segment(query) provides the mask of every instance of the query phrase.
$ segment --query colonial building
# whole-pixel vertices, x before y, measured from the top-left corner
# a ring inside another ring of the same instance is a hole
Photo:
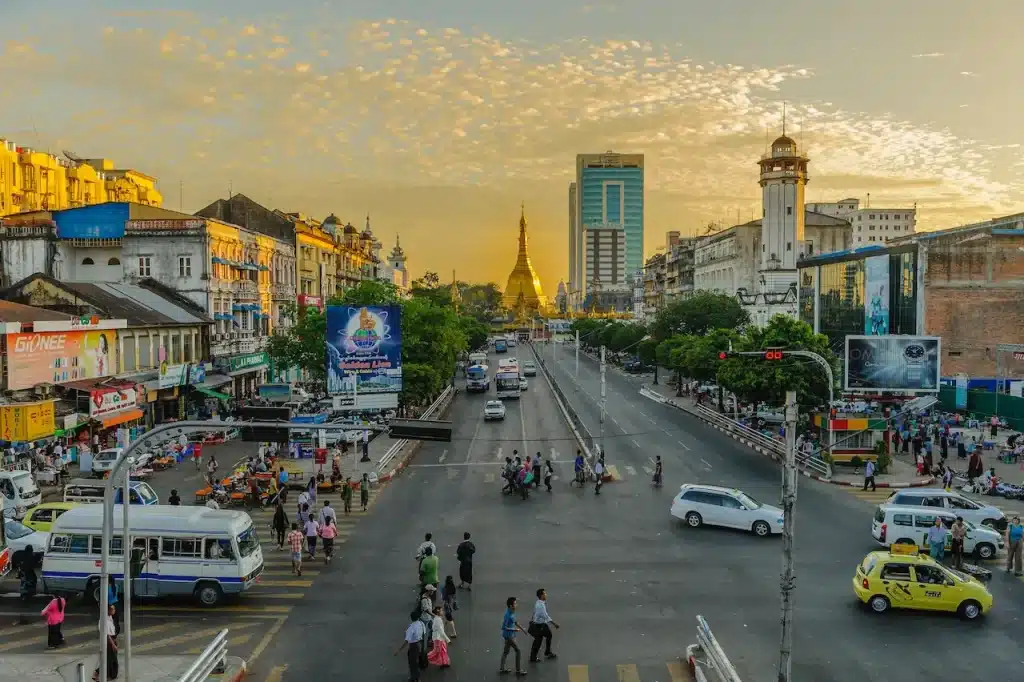
[[[849,221],[853,230],[853,245],[857,247],[885,243],[894,239],[900,239],[915,233],[917,213],[916,205],[910,208],[897,208],[871,207],[869,193],[867,205],[862,207],[858,198],[849,198],[833,203],[813,203],[807,205],[807,210]]]

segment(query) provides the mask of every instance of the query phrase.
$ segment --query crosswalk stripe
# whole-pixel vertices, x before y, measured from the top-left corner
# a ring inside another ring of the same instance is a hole
[[[640,682],[639,673],[635,664],[620,664],[616,666],[617,674],[617,678],[619,682]]]
[[[588,666],[584,665],[568,665],[568,676],[569,682],[589,682],[589,677]]]
[[[259,599],[302,599],[305,595],[305,593],[259,593]]]
[[[636,474],[636,469],[632,466],[627,465],[626,467],[625,465],[626,472],[631,476],[635,476]]]
[[[264,571],[262,575],[267,576],[289,576],[295,574],[291,571],[275,571]],[[304,569],[303,572],[304,575],[319,575],[321,571],[314,569]]]
[[[677,661],[673,661],[671,662],[667,662],[667,667],[671,682],[683,682],[691,679],[689,672],[688,666],[684,666],[683,662]]]
[[[264,581],[260,580],[255,587],[311,587],[313,581],[309,580],[278,580]]]
[[[225,613],[242,613],[249,615],[261,616],[265,614],[273,614],[277,615],[289,613],[293,608],[292,606],[254,605],[245,605],[229,604],[216,607],[216,612],[204,606],[172,606],[146,605],[138,607],[134,610],[149,612],[181,612],[186,613],[191,612],[214,613],[220,614]],[[270,597],[260,594],[259,598]]]
[[[209,628],[192,632],[169,638],[132,647],[134,653],[142,653],[189,642],[201,638],[210,638],[214,637],[224,629],[223,625],[213,628]],[[251,627],[258,624],[258,621],[240,621],[232,624],[232,628],[240,628]]]
[[[98,638],[98,620],[89,626],[65,630],[64,633],[65,638],[73,637],[81,634],[92,633],[96,633]],[[13,641],[0,645],[0,652],[10,651],[25,645],[26,639]],[[29,626],[21,629],[21,631],[30,634],[32,640],[38,641],[40,637],[40,631]]]
[[[276,666],[270,670],[264,682],[281,682],[283,678],[283,673],[287,670],[288,666],[287,664],[279,666]]]
[[[99,631],[97,627],[91,627],[85,642],[63,647],[59,650],[63,653],[80,651],[93,650],[98,646],[97,643]],[[178,630],[181,626],[177,623],[167,623],[154,626],[141,628],[133,627],[132,632],[133,638],[140,638],[160,633],[169,630]],[[73,634],[69,631],[64,633],[66,641]],[[138,650],[137,647],[133,647],[133,653]]]

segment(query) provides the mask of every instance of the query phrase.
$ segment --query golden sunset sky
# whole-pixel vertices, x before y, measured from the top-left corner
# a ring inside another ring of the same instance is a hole
[[[709,221],[744,222],[760,212],[755,160],[781,128],[782,101],[788,101],[789,131],[812,157],[808,202],[871,195],[872,205],[919,206],[919,227],[930,230],[1024,209],[1024,89],[1017,87],[1024,49],[1016,33],[1024,21],[1024,1],[892,0],[755,2],[751,0],[634,0],[630,3],[568,0],[353,0],[349,2],[56,0],[46,3],[3,0],[0,4],[0,135],[27,147],[109,158],[157,177],[169,208],[193,211],[228,193],[230,187],[268,206],[324,217],[332,212],[358,225],[367,213],[388,251],[399,232],[415,277],[427,269],[469,280],[504,281],[515,260],[519,203],[526,201],[533,261],[550,295],[567,270],[567,190],[577,153],[611,150],[646,154],[646,250],[651,255],[670,229],[693,235]]]

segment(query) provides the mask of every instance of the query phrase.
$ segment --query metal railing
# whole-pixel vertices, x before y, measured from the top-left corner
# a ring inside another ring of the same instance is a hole
[[[179,678],[178,682],[204,682],[212,674],[223,674],[226,668],[227,644],[228,628],[220,631],[217,635],[185,673]]]
[[[707,622],[702,616],[698,615],[697,620],[696,638],[697,642],[687,647],[687,659],[697,681],[724,682],[743,682],[714,636]]]
[[[436,414],[443,412],[451,402],[454,397],[455,393],[454,387],[449,385],[427,409],[422,413],[418,419],[423,420],[429,420]],[[378,474],[382,473],[387,466],[410,441],[404,439],[398,441],[390,447],[384,455],[377,462],[376,470]]]
[[[594,453],[598,452],[598,441],[592,435],[578,414],[573,408],[554,377],[547,367],[542,354],[533,348],[534,354],[549,386],[555,394],[570,422],[571,427],[582,442],[583,451],[588,460],[592,459]]]
[[[785,444],[758,431],[706,407],[698,405],[693,409],[701,418],[732,433],[748,440],[784,460],[786,456],[786,448]],[[797,450],[795,457],[797,466],[827,478],[831,478],[831,467],[827,462]]]

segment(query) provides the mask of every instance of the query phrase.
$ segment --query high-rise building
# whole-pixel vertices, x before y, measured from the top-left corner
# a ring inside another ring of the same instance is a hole
[[[577,213],[577,184],[573,181],[569,186],[568,198],[569,220],[569,287],[567,294],[570,300],[574,298],[579,288],[579,283],[576,281],[575,274],[578,268],[578,247],[580,235],[578,228]]]
[[[577,304],[587,298],[587,272],[593,269],[586,261],[586,244],[583,231],[592,230],[622,230],[625,249],[625,273],[635,273],[643,268],[644,216],[644,156],[640,154],[621,154],[609,151],[603,154],[577,154],[575,191],[570,186],[570,206],[575,209],[570,225],[570,291],[578,292],[574,298]],[[623,284],[625,293],[631,292],[631,279],[627,277]],[[608,292],[607,286],[602,282],[602,292]]]

